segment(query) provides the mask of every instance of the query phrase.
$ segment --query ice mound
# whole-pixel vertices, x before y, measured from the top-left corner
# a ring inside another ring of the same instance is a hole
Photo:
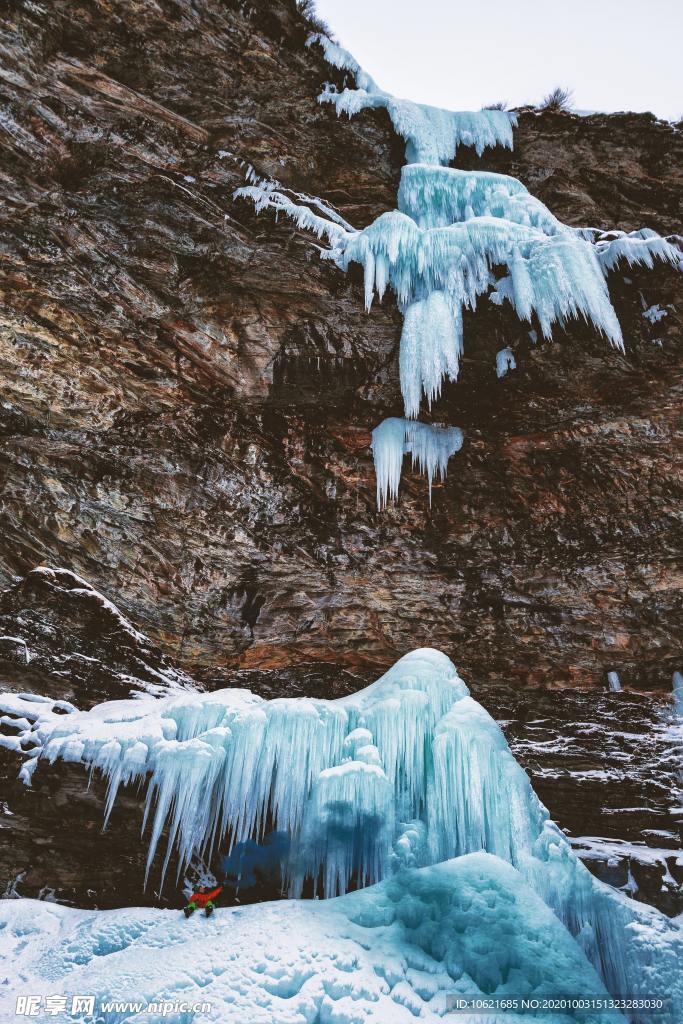
[[[107,1024],[189,1020],[225,1024],[387,1024],[438,1021],[455,1008],[458,998],[517,998],[520,1012],[458,1014],[458,1020],[494,1024],[532,1020],[541,1024],[568,1024],[578,1018],[574,1013],[524,1013],[521,998],[608,996],[600,979],[571,935],[511,866],[490,855],[477,853],[430,868],[406,871],[371,888],[328,901],[291,901],[220,910],[210,919],[197,916],[186,922],[179,912],[135,908],[104,912],[79,911],[31,900],[0,902],[0,948],[3,965],[4,997],[13,1012],[16,995],[26,992],[67,996],[67,1011],[60,1020],[78,1020],[68,1011],[73,993],[93,993],[96,999],[95,1018]],[[211,1004],[211,1008],[183,1015],[149,1010],[149,1003]],[[580,1015],[583,1024],[613,1024],[621,1015],[595,1010]],[[115,1011],[111,1003],[139,1002],[139,1011]]]
[[[181,868],[195,852],[201,855],[276,831],[288,835],[287,856],[281,867],[283,889],[291,896],[300,896],[307,886],[327,897],[386,879],[406,868],[417,868],[484,850],[512,864],[573,935],[612,993],[647,997],[674,987],[683,998],[683,982],[677,964],[683,956],[683,932],[657,911],[632,901],[595,879],[576,858],[567,839],[549,818],[493,718],[472,698],[449,659],[438,651],[422,649],[405,656],[373,685],[339,701],[300,699],[263,700],[247,691],[230,690],[153,699],[111,702],[61,718],[46,741],[43,758],[77,761],[109,777],[108,814],[121,783],[148,781],[146,816],[151,821],[148,871],[165,826],[169,837],[162,872],[176,847]]]

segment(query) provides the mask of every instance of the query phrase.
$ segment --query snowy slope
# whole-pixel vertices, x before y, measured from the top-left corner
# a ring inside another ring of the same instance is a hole
[[[110,1000],[209,1002],[212,1008],[184,1019],[239,1024],[396,1024],[440,1020],[458,997],[606,997],[605,989],[577,943],[511,866],[480,852],[429,868],[409,871],[373,887],[329,901],[287,901],[219,911],[210,919],[196,916],[187,922],[179,912],[132,909],[105,912],[77,911],[29,900],[0,902],[1,990],[11,1011],[17,994],[67,995],[69,1001],[63,1020],[70,1020],[70,997],[75,993],[96,995],[96,1008]],[[457,1016],[462,1023],[526,1019],[561,1024],[577,1018],[569,1014],[531,1015],[508,1013]],[[95,1018],[104,1022],[182,1020],[180,1013],[109,1012]],[[587,1024],[620,1020],[620,1015],[594,1011],[580,1018]]]

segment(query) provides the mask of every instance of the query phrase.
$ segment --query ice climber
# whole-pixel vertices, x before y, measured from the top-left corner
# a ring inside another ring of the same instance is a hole
[[[222,890],[222,885],[210,890],[207,886],[198,886],[197,890],[193,893],[184,909],[185,916],[189,918],[196,909],[204,909],[207,917],[211,915],[214,909],[214,899],[216,899]]]

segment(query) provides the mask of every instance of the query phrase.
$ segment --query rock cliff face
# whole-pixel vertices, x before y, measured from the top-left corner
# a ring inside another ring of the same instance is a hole
[[[673,269],[613,275],[611,287],[626,337],[626,355],[615,353],[586,329],[574,328],[535,348],[514,316],[484,303],[466,325],[466,358],[459,383],[449,386],[432,416],[462,425],[467,440],[429,511],[423,481],[406,474],[399,508],[376,513],[369,432],[383,415],[401,412],[396,358],[400,319],[391,301],[365,315],[358,280],[319,263],[310,237],[230,199],[249,162],[262,174],[330,200],[358,227],[394,205],[402,154],[383,111],[340,122],[314,99],[330,72],[316,48],[304,49],[308,26],[290,3],[89,0],[36,4],[14,0],[3,27],[2,299],[3,473],[1,571],[6,582],[42,563],[68,567],[116,601],[182,667],[213,686],[226,681],[236,667],[266,669],[326,663],[367,676],[416,645],[433,644],[450,652],[465,676],[540,685],[600,685],[611,668],[633,687],[669,684],[680,601],[675,563],[681,496],[673,443],[681,397],[681,278]],[[683,133],[647,115],[579,116],[526,111],[522,112],[513,153],[459,154],[459,164],[512,171],[568,223],[674,231],[680,222]],[[519,370],[498,382],[493,353],[509,344],[515,349]],[[656,303],[667,315],[653,324],[641,314]]]
[[[680,434],[683,277],[672,269],[615,273],[609,282],[627,345],[623,356],[579,325],[536,347],[514,315],[484,302],[465,324],[466,354],[459,382],[447,387],[432,416],[463,427],[466,442],[429,509],[425,481],[405,472],[399,505],[377,514],[369,432],[385,415],[401,415],[397,355],[401,320],[391,298],[365,315],[359,278],[320,262],[309,235],[231,200],[249,165],[295,189],[323,197],[359,228],[394,205],[403,151],[384,112],[366,112],[349,123],[315,101],[323,81],[335,78],[316,47],[303,47],[310,28],[291,2],[210,0],[11,0],[1,27],[0,124],[4,156],[0,180],[2,448],[0,657],[6,686],[71,699],[81,707],[149,686],[186,685],[186,672],[205,686],[249,685],[269,696],[285,693],[339,696],[413,647],[429,644],[446,650],[482,701],[498,687],[604,687],[606,671],[617,670],[625,687],[648,690],[669,686],[680,628]],[[458,165],[511,172],[570,224],[672,232],[680,228],[683,132],[648,115],[577,116],[524,109],[512,152],[458,153]],[[100,837],[101,792],[83,793],[80,769],[37,773],[33,792],[7,782],[10,806],[0,823],[15,839],[1,866],[6,882],[24,872],[24,893],[55,889],[60,898],[101,906],[140,901],[139,801],[120,805],[108,839]],[[515,351],[518,369],[498,381],[494,353],[509,344]],[[92,588],[110,598],[150,640],[135,638]],[[15,777],[16,763],[4,750],[6,780]],[[58,834],[65,837],[57,859],[46,858]],[[657,304],[666,315],[657,321],[642,314]],[[39,565],[69,572],[31,573]]]

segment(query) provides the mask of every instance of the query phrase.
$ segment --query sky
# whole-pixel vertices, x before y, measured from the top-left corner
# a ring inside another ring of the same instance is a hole
[[[478,109],[485,104],[505,100],[511,107],[538,102],[556,86],[567,86],[573,91],[572,106],[580,110],[614,111],[619,110],[650,111],[667,120],[683,118],[683,0],[450,0],[317,0],[316,7],[340,44],[349,50],[381,87],[397,96],[450,109]]]

